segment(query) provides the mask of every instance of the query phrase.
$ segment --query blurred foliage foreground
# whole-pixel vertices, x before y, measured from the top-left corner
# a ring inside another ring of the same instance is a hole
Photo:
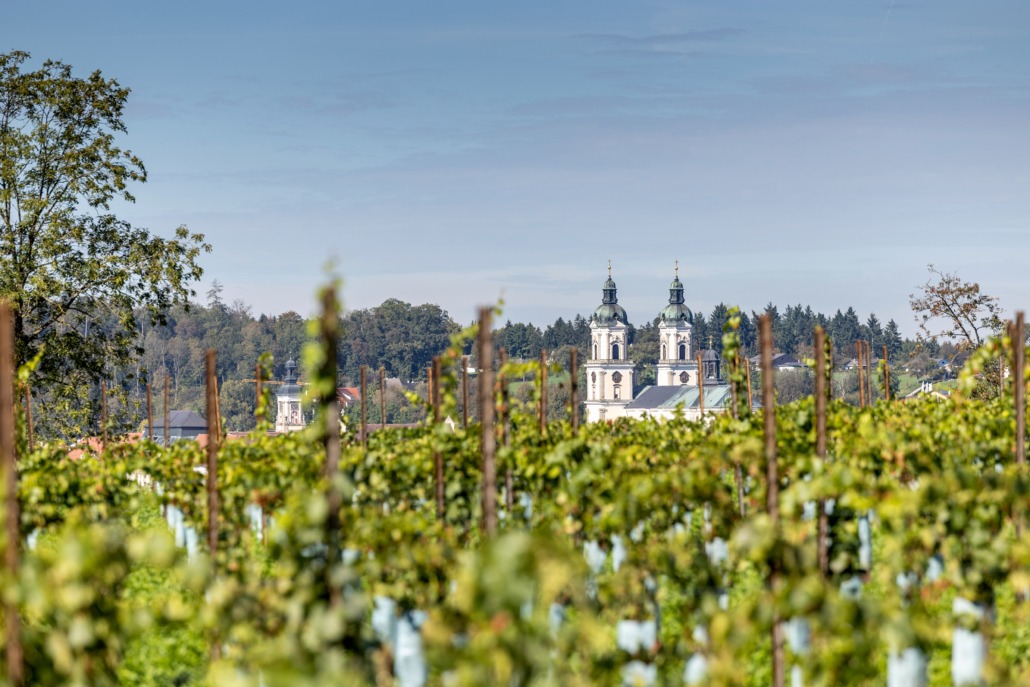
[[[20,608],[28,685],[592,685],[655,684],[770,685],[774,619],[785,622],[787,675],[810,685],[885,684],[889,663],[902,661],[915,677],[895,684],[948,684],[966,679],[989,684],[1025,684],[1030,677],[1027,539],[1017,535],[1030,504],[1030,481],[1013,457],[1015,424],[1011,395],[985,403],[959,394],[956,399],[885,403],[862,409],[830,403],[827,459],[815,457],[815,402],[810,398],[776,409],[781,518],[776,524],[765,511],[766,465],[761,416],[746,412],[709,417],[705,423],[640,421],[588,425],[574,433],[567,423],[551,422],[541,434],[533,407],[509,408],[510,432],[498,444],[500,527],[493,539],[482,532],[480,427],[451,429],[444,425],[372,433],[367,449],[345,437],[335,488],[341,504],[331,533],[323,442],[313,431],[273,437],[262,432],[223,444],[218,455],[218,548],[208,553],[205,451],[194,443],[116,445],[73,461],[64,449],[45,447],[19,453],[22,563],[16,579],[3,579],[4,601]],[[819,503],[828,515],[829,567],[819,571],[816,535]],[[436,516],[433,467],[435,454],[443,456],[445,511]]]

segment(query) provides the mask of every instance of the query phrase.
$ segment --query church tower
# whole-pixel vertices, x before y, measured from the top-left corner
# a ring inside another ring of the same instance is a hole
[[[623,407],[633,399],[633,363],[628,357],[628,319],[624,308],[618,304],[615,283],[611,277],[611,265],[609,260],[609,275],[603,286],[602,304],[596,308],[590,320],[591,342],[588,361],[586,365],[587,391],[585,404],[587,421],[599,421],[621,417]]]
[[[275,426],[275,431],[279,433],[298,431],[305,427],[302,412],[302,389],[296,382],[295,370],[296,366],[293,360],[288,360],[286,364],[286,372],[282,386],[278,389],[276,397],[277,401],[277,410]]]
[[[675,277],[670,286],[669,304],[659,314],[659,359],[656,371],[656,386],[697,385],[697,365],[694,360],[692,335],[693,331],[692,323],[693,314],[685,305],[683,285],[678,276],[678,260],[676,260]]]

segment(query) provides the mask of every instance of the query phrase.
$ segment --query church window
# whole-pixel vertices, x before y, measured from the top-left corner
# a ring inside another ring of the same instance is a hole
[[[618,384],[613,387],[613,398],[615,399],[619,399],[621,398],[620,389],[621,388]]]
[[[689,379],[689,375],[685,372],[681,372],[680,376],[679,374],[679,379],[682,384],[686,384],[687,383]]]
[[[591,382],[596,384],[597,378],[596,372],[592,372],[591,375]]]
[[[598,358],[597,353],[597,347],[596,342],[593,346],[593,359],[597,360],[596,359]]]
[[[622,380],[622,376],[620,372],[616,371],[615,373],[614,371],[612,378],[613,382],[617,384],[621,382]]]
[[[612,344],[612,360],[619,360],[620,358],[619,343]]]
[[[664,344],[662,345],[661,354],[661,358],[663,359],[667,359],[667,354],[666,345]]]
[[[679,360],[685,360],[687,356],[686,353],[686,347],[685,343],[679,343]]]

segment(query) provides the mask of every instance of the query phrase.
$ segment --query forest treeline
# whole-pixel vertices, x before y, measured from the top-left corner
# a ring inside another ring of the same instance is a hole
[[[216,351],[222,415],[230,429],[244,430],[253,426],[255,364],[264,351],[273,354],[273,379],[282,379],[287,359],[297,360],[303,377],[302,350],[310,329],[307,320],[293,310],[276,315],[255,315],[249,305],[240,301],[223,303],[217,283],[207,294],[207,303],[171,309],[166,325],[142,330],[142,353],[134,370],[127,371],[121,381],[130,401],[136,401],[136,417],[148,378],[159,389],[168,377],[172,408],[203,411],[204,353],[209,347]],[[417,390],[424,382],[433,357],[445,349],[462,325],[436,304],[415,305],[391,298],[378,306],[346,312],[342,319],[342,335],[338,352],[341,386],[357,386],[361,365],[377,372],[381,366],[395,385],[389,392],[388,421],[409,422],[419,418],[404,398],[403,389]],[[804,305],[788,305],[784,310],[769,302],[763,310],[743,313],[740,334],[745,354],[757,353],[756,318],[766,312],[772,316],[776,350],[802,357],[811,355],[813,327],[823,325],[834,343],[836,363],[841,367],[853,356],[857,339],[869,342],[877,355],[886,345],[892,363],[909,360],[919,350],[929,371],[940,351],[934,342],[903,339],[894,319],[883,325],[874,313],[862,320],[852,306],[828,316]],[[515,359],[536,359],[544,349],[562,364],[567,364],[569,348],[577,347],[581,362],[586,360],[590,334],[588,315],[578,314],[570,318],[560,318],[543,326],[508,320],[495,329],[493,342]],[[658,358],[658,319],[631,326],[629,355],[637,365],[637,388],[654,382],[654,366]],[[696,348],[721,348],[722,329],[729,307],[721,302],[708,314],[694,313],[694,339]]]

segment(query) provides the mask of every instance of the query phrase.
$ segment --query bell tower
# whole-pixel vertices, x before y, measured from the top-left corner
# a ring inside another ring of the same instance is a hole
[[[621,417],[623,408],[633,399],[634,365],[628,357],[628,319],[624,308],[618,304],[616,285],[611,276],[611,263],[609,259],[608,276],[602,287],[602,303],[595,310],[590,320],[591,340],[588,360],[586,364],[587,388],[585,405],[587,421],[600,421]]]
[[[295,372],[296,366],[293,360],[288,360],[285,367],[286,371],[283,382],[276,394],[277,408],[275,427],[276,432],[283,433],[298,431],[305,427],[302,411],[302,388],[298,385]]]
[[[697,365],[694,359],[693,328],[693,313],[685,306],[684,287],[678,276],[678,259],[675,265],[675,276],[670,286],[669,304],[659,314],[659,359],[656,371],[656,386],[697,385]]]

